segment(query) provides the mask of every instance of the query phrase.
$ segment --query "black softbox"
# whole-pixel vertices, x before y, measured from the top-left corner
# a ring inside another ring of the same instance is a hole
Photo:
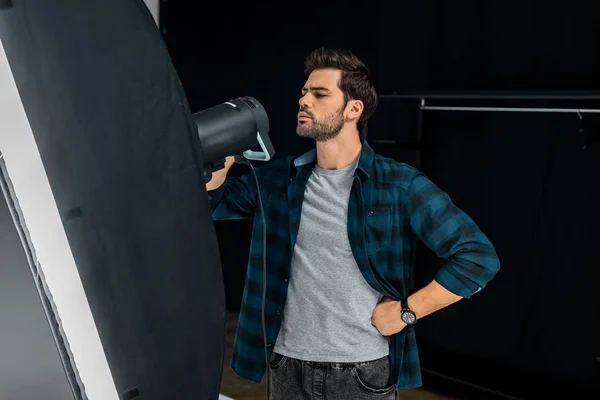
[[[13,0],[0,7],[0,38],[55,201],[100,340],[118,397],[124,399],[218,399],[225,346],[225,302],[219,252],[205,189],[200,145],[184,92],[157,27],[142,0]],[[86,352],[71,345],[82,342],[73,329],[73,317],[59,307],[49,307],[51,320],[75,398],[111,398],[107,395],[91,395],[87,389],[100,390],[93,380],[93,371],[82,372]],[[1,143],[9,173],[21,167],[8,143]],[[49,287],[46,299],[50,303],[59,290],[69,291],[67,276],[64,285]],[[41,269],[51,268],[41,260]],[[14,182],[17,189],[26,183]]]

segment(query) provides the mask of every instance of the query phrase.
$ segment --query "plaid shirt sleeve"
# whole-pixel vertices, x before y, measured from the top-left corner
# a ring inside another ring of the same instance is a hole
[[[477,226],[474,221],[453,203],[448,195],[439,188],[421,172],[416,172],[408,187],[406,208],[413,231],[429,248],[446,261],[436,276],[435,280],[446,289],[459,296],[468,298],[485,287],[500,269],[500,263],[493,245]]]
[[[210,199],[210,205],[212,212],[213,220],[242,219],[253,218],[255,213],[257,191],[255,181],[251,173],[247,173],[241,177],[228,177],[222,185],[218,189],[208,192]],[[257,175],[259,175],[259,180],[262,171],[257,168]]]

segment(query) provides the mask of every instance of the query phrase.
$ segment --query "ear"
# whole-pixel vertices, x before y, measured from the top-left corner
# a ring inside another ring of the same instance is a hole
[[[346,109],[346,115],[347,119],[354,120],[358,120],[360,117],[364,109],[364,105],[362,101],[360,100],[349,100]]]

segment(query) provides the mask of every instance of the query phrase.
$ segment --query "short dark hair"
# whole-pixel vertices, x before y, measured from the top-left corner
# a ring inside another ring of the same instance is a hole
[[[305,64],[305,74],[307,78],[315,69],[337,69],[342,71],[340,80],[338,85],[344,95],[344,107],[349,100],[361,100],[364,105],[364,109],[358,122],[358,129],[361,133],[367,121],[375,111],[378,105],[378,99],[377,92],[369,71],[365,65],[358,57],[348,50],[344,50],[321,47],[313,51],[306,57]]]

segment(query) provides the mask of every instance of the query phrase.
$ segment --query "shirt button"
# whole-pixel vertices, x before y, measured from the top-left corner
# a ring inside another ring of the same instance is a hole
[[[288,281],[287,277],[286,279],[285,277],[284,282],[287,283]]]
[[[270,343],[266,346],[270,348],[271,346],[272,348],[272,344]]]
[[[281,311],[279,309],[277,312],[277,315],[281,315]]]
[[[369,216],[373,216],[374,215],[374,211],[373,210],[369,210],[368,213]]]

